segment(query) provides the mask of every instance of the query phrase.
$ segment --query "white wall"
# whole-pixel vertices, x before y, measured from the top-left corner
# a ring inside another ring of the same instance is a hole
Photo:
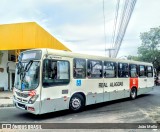
[[[8,51],[2,51],[3,54],[2,59],[0,66],[0,68],[4,68],[4,72],[2,72],[4,73],[0,72],[0,87],[4,87],[4,90],[8,90],[8,80],[7,65],[8,62],[9,69],[12,71],[15,71],[15,62],[8,61]]]

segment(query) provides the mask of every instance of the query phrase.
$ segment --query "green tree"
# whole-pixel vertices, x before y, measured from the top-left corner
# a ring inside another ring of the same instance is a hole
[[[139,57],[138,56],[134,56],[128,55],[127,58],[129,60],[141,61]]]
[[[140,36],[142,43],[140,47],[138,47],[138,57],[140,61],[151,62],[153,63],[155,68],[159,71],[160,71],[160,49],[159,51],[160,43],[160,27],[156,28],[151,28],[150,31],[146,32],[140,34]]]

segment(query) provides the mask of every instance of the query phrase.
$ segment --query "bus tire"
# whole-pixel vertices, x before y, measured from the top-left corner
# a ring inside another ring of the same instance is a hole
[[[137,96],[137,89],[136,88],[132,88],[130,93],[130,97],[131,99],[135,99]]]
[[[78,112],[82,111],[85,105],[85,101],[82,95],[80,94],[75,94],[71,97],[69,105],[69,109],[74,112]]]

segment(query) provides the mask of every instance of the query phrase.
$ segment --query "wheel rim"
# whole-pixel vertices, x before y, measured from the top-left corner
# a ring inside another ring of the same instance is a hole
[[[135,98],[136,94],[136,90],[135,89],[131,91],[131,94],[132,98]]]
[[[73,98],[72,101],[72,105],[73,109],[79,109],[81,106],[81,100],[78,98]]]

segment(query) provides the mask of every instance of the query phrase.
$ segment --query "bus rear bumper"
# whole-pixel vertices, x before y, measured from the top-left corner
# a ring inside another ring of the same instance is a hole
[[[17,108],[23,110],[24,110],[33,114],[38,115],[40,110],[39,109],[39,103],[40,105],[39,101],[37,101],[33,104],[27,104],[22,102],[16,101],[18,100],[13,99],[13,105]]]

